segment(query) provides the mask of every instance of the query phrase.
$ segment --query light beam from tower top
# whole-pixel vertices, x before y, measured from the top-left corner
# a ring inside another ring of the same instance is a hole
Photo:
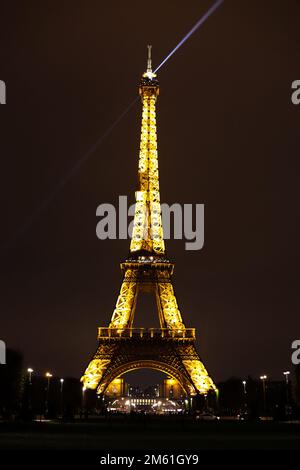
[[[173,49],[162,61],[155,69],[154,72],[155,74],[173,55],[190,37],[195,31],[197,31],[200,26],[211,16],[213,12],[223,4],[224,0],[217,0],[207,11],[195,24],[191,29]]]

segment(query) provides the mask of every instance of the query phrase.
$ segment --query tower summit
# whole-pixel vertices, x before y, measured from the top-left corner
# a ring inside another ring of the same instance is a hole
[[[104,394],[109,384],[127,372],[142,368],[156,369],[167,374],[178,382],[186,396],[206,394],[210,391],[216,391],[216,387],[207,372],[196,350],[194,328],[186,328],[179,310],[172,283],[172,276],[175,265],[166,258],[161,215],[158,164],[156,117],[156,103],[159,92],[159,86],[156,74],[152,72],[151,53],[151,46],[148,46],[147,70],[142,76],[139,88],[142,104],[142,116],[138,171],[138,189],[135,194],[136,202],[132,237],[129,258],[121,264],[123,280],[117,302],[108,327],[99,327],[98,332],[98,347],[81,380],[86,388],[97,389],[97,394]],[[138,296],[142,291],[155,295],[160,328],[134,328],[133,324]]]

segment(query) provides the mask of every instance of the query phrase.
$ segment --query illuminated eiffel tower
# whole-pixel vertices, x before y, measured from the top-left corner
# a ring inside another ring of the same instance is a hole
[[[139,180],[139,188],[136,192],[136,203],[132,237],[129,258],[120,265],[124,276],[119,296],[109,326],[98,328],[98,348],[81,378],[84,388],[97,389],[97,394],[103,394],[113,381],[127,372],[142,368],[154,369],[166,373],[178,382],[186,396],[205,395],[210,391],[216,391],[216,388],[199,357],[195,345],[195,329],[185,327],[176,299],[171,279],[175,265],[166,258],[161,216],[156,128],[156,103],[159,92],[159,87],[156,74],[152,72],[151,57],[151,46],[148,46],[148,59],[147,70],[142,77],[139,89],[143,108],[138,172]],[[142,291],[151,291],[155,294],[160,328],[134,328],[133,323],[138,294]]]

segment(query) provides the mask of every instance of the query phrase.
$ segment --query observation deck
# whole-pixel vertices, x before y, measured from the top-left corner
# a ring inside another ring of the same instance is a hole
[[[137,328],[120,328],[98,327],[98,335],[97,339],[110,339],[114,340],[123,339],[140,339],[138,338],[149,339],[160,338],[168,340],[189,340],[193,341],[196,339],[195,328],[187,328],[179,330],[175,329],[161,328],[145,328],[141,327]]]

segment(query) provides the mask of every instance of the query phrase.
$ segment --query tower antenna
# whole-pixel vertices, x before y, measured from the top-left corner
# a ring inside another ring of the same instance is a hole
[[[148,52],[147,69],[147,73],[152,73],[152,64],[151,53],[152,45],[148,45],[147,48],[148,48]]]

